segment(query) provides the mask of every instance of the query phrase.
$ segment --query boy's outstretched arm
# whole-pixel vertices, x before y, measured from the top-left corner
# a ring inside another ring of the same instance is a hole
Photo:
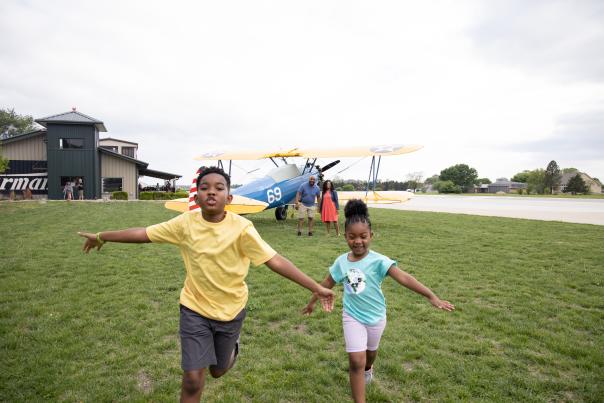
[[[426,297],[434,307],[448,311],[455,310],[454,305],[447,301],[439,299],[429,288],[425,286],[411,275],[403,271],[394,265],[392,265],[388,271],[388,274],[396,281],[400,284],[413,291]]]
[[[309,302],[306,307],[302,310],[302,314],[309,316],[314,310],[314,306],[318,298],[315,294],[313,294],[310,301]],[[319,284],[324,287],[330,289],[332,289],[335,285],[336,284],[330,274],[328,274],[326,278]]]
[[[321,301],[322,307],[326,312],[330,312],[333,308],[333,302],[334,296],[333,291],[320,285],[300,270],[290,261],[279,254],[278,253],[265,263],[271,270],[296,283],[312,291]]]
[[[146,228],[129,228],[129,229],[114,231],[107,231],[96,233],[97,234],[82,232],[78,232],[78,234],[86,239],[83,248],[84,252],[87,253],[94,248],[100,249],[105,242],[137,243],[147,243],[151,242],[146,233]]]

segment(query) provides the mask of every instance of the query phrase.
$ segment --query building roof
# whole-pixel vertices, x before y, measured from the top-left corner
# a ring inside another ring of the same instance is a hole
[[[146,176],[163,179],[168,180],[181,178],[182,176],[180,175],[153,170],[152,170],[145,168],[139,170],[139,174],[142,176]]]
[[[77,111],[76,111],[74,107],[72,111],[37,119],[34,121],[46,127],[48,123],[63,123],[72,124],[79,123],[92,124],[96,127],[99,132],[108,132],[103,123],[103,122]]]
[[[567,185],[570,180],[578,174],[582,177],[585,176],[590,179],[593,179],[586,174],[578,171],[574,171],[572,172],[568,172],[563,174],[560,178],[560,185],[565,186]]]
[[[40,129],[35,129],[31,131],[2,139],[0,139],[0,143],[3,144],[20,141],[40,135],[46,135],[46,131],[45,127]]]
[[[109,137],[105,138],[99,139],[99,141],[107,141],[107,140],[120,142],[123,143],[131,144],[139,146],[138,145],[138,143],[127,141],[115,138]]]

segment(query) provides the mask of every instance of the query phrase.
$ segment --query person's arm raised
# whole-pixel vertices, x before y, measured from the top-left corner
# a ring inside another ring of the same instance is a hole
[[[87,253],[94,248],[98,250],[107,242],[134,243],[147,243],[151,242],[146,233],[146,228],[129,228],[129,229],[114,231],[106,231],[95,233],[78,232],[79,235],[85,238],[85,242],[83,246],[83,251]]]
[[[447,301],[439,299],[431,290],[416,279],[411,275],[403,271],[394,265],[392,265],[388,271],[388,275],[400,284],[409,289],[427,298],[434,307],[448,311],[452,311],[455,309],[453,304]]]
[[[296,267],[292,262],[280,255],[277,254],[265,263],[271,270],[313,292],[321,301],[322,307],[324,311],[329,312],[333,309],[333,302],[334,296],[333,291],[322,286]]]

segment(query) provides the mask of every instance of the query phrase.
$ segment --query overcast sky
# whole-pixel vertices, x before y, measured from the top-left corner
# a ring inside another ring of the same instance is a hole
[[[326,1],[175,1],[0,1],[0,107],[38,118],[69,111],[72,107],[104,122],[109,132],[101,135],[140,143],[138,158],[150,163],[149,168],[183,175],[182,183],[189,183],[199,163],[192,158],[207,151],[259,149],[269,151],[296,147],[398,144],[423,144],[425,148],[413,154],[383,159],[380,178],[402,180],[411,172],[421,171],[425,178],[459,162],[475,167],[482,178],[510,177],[525,169],[545,168],[552,158],[562,167],[574,167],[604,180],[604,1]],[[370,160],[347,159],[325,176],[367,179]],[[233,169],[234,183],[242,183],[261,172],[244,173],[257,167],[270,168],[270,162],[241,162]]]

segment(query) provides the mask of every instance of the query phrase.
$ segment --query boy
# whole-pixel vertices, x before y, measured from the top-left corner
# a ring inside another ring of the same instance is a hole
[[[152,242],[175,244],[179,246],[186,270],[186,277],[180,297],[180,330],[183,374],[181,390],[181,402],[199,402],[203,390],[206,368],[215,379],[223,375],[234,365],[238,350],[238,340],[245,314],[248,291],[244,280],[248,272],[250,261],[255,265],[265,264],[275,272],[310,290],[321,299],[324,310],[331,311],[333,307],[333,292],[321,286],[276,252],[261,238],[250,221],[235,214],[225,211],[225,205],[231,201],[229,176],[220,168],[210,167],[205,169],[198,175],[195,201],[200,206],[201,214],[197,211],[186,212],[166,222],[147,227],[96,233],[78,233],[86,239],[83,249],[87,254],[93,248],[99,249],[107,242],[143,243]]]

